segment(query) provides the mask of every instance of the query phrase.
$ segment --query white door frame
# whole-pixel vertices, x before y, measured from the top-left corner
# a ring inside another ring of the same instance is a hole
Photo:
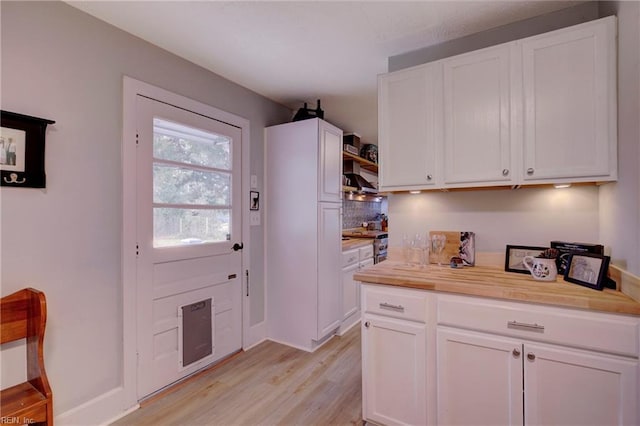
[[[244,246],[242,251],[243,327],[243,348],[252,345],[256,336],[251,336],[249,324],[249,299],[246,295],[246,272],[250,264],[250,233],[248,217],[249,211],[250,171],[250,123],[247,119],[132,78],[124,75],[123,80],[123,112],[122,161],[122,286],[123,326],[123,371],[122,384],[124,392],[124,410],[137,405],[137,375],[136,284],[136,185],[130,183],[136,181],[136,119],[135,115],[136,97],[140,95],[184,109],[198,112],[240,128],[242,132],[242,239]]]

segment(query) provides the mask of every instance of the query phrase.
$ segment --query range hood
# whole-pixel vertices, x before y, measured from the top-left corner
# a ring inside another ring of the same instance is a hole
[[[357,188],[358,192],[364,193],[377,194],[377,189],[372,185],[364,178],[361,175],[353,173],[345,173],[344,175],[347,179],[347,186],[353,187]]]
[[[343,165],[343,169],[344,175],[347,180],[345,184],[351,187],[355,187],[359,193],[376,194],[379,192],[371,183],[369,183],[366,179],[360,175],[360,165],[352,160],[344,161]]]

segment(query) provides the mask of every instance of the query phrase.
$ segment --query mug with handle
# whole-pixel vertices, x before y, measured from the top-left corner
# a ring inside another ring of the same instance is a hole
[[[523,259],[523,264],[530,272],[534,279],[544,281],[555,281],[557,277],[557,268],[555,259],[541,258],[530,256],[525,256]]]

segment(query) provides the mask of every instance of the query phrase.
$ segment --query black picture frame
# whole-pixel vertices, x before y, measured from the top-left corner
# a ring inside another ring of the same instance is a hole
[[[569,258],[568,265],[564,275],[564,280],[573,283],[601,291],[605,286],[610,257],[598,254],[590,253],[572,253]]]
[[[250,210],[256,211],[259,210],[259,195],[260,195],[258,191],[250,191]]]
[[[56,121],[1,110],[0,115],[0,185],[4,186],[41,188],[46,188],[45,159],[45,140],[46,126]]]
[[[522,262],[522,259],[526,256],[531,256],[535,257],[539,255],[543,252],[548,249],[548,247],[513,245],[506,245],[505,264],[505,271],[510,272],[526,274],[530,274],[530,271],[526,268]]]

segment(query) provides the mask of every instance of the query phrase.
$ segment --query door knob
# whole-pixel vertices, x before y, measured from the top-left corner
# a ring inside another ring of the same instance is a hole
[[[528,175],[533,175],[534,173],[534,169],[532,168],[528,168],[527,171],[526,171]]]
[[[364,323],[364,326],[367,328],[371,327],[370,326],[370,322],[368,321]]]
[[[536,354],[530,353],[527,354],[527,359],[531,361],[535,360],[536,356],[534,355]]]
[[[243,248],[243,243],[235,243],[232,247],[233,250],[235,251],[242,250]]]

